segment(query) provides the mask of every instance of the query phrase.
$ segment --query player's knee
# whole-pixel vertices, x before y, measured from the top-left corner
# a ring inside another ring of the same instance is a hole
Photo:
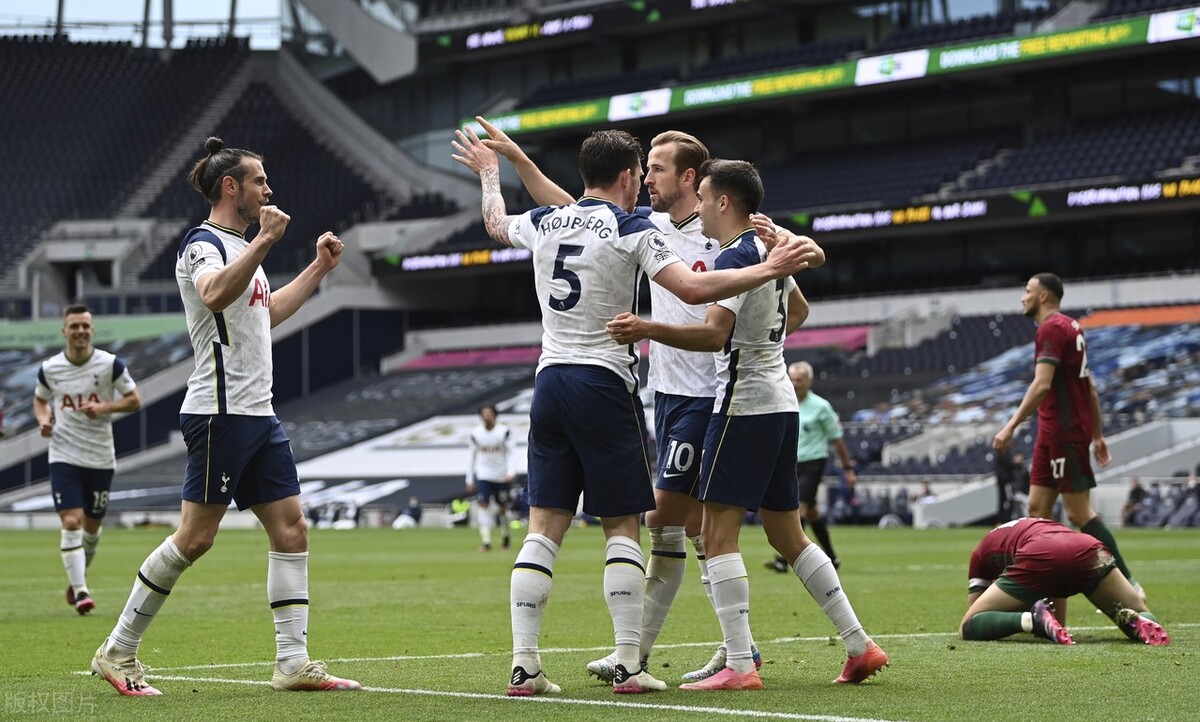
[[[81,529],[81,521],[77,516],[69,515],[62,517],[62,529],[68,531],[75,531]]]
[[[971,629],[971,617],[965,617],[960,624],[958,632],[958,636],[960,640],[969,641],[974,639]]]
[[[180,553],[189,561],[194,562],[210,550],[215,542],[216,531],[203,530],[182,537],[177,533],[173,536],[173,540]]]

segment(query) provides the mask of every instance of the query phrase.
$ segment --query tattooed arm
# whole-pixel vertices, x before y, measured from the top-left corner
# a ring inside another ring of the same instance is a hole
[[[499,156],[484,144],[469,127],[465,133],[461,130],[456,130],[456,140],[451,143],[458,154],[452,155],[452,159],[464,165],[480,177],[482,192],[482,214],[486,231],[490,237],[501,244],[511,246],[508,234],[511,223],[516,216],[506,215],[506,207],[501,191],[499,176]]]

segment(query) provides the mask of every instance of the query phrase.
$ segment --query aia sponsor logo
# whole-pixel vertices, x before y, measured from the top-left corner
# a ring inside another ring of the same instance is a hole
[[[260,305],[265,308],[269,308],[270,302],[270,289],[266,281],[255,277],[253,280],[253,290],[248,305],[252,307],[256,305]]]

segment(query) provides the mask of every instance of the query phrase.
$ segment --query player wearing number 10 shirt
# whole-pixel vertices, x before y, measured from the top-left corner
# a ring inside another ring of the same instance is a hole
[[[1052,518],[1054,503],[1061,494],[1070,522],[1082,531],[1100,540],[1113,554],[1118,567],[1127,578],[1132,577],[1111,532],[1090,504],[1090,491],[1096,484],[1088,456],[1089,444],[1097,461],[1103,468],[1112,460],[1103,433],[1099,398],[1088,369],[1086,344],[1080,324],[1060,311],[1063,288],[1062,280],[1053,273],[1039,273],[1029,279],[1021,299],[1024,314],[1038,322],[1035,344],[1035,376],[1020,405],[1009,421],[994,438],[993,447],[998,453],[1008,450],[1017,427],[1037,408],[1038,428],[1031,465],[1029,510],[1032,517]]]
[[[692,304],[726,298],[805,267],[804,248],[781,245],[767,263],[735,271],[695,273],[683,265],[662,234],[649,220],[632,214],[642,179],[641,143],[622,130],[595,131],[583,142],[578,159],[585,195],[568,206],[538,208],[516,217],[506,215],[499,183],[499,158],[471,130],[456,132],[456,159],[481,177],[484,226],[496,242],[531,249],[544,331],[530,415],[528,482],[530,509],[529,531],[515,562],[509,591],[513,637],[513,664],[507,692],[511,697],[560,692],[544,675],[538,644],[543,611],[550,592],[554,561],[582,494],[584,512],[602,518],[606,539],[605,596],[613,622],[617,661],[612,682],[614,693],[639,693],[665,689],[666,685],[648,674],[639,661],[645,566],[639,542],[639,514],[654,507],[640,405],[637,396],[636,345],[611,343],[605,324],[616,315],[635,310],[641,273]]]

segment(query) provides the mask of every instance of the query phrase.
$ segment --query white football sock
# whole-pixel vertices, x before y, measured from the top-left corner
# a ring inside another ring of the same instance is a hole
[[[86,583],[85,572],[86,565],[85,550],[83,546],[83,531],[79,529],[73,530],[61,529],[60,548],[62,561],[70,584],[75,594],[88,591]]]
[[[707,561],[702,536],[688,537],[696,552],[700,576],[700,580],[705,593],[715,610]]]
[[[711,558],[708,562],[715,607],[721,626],[727,650],[727,665],[739,673],[746,673],[754,669],[749,621],[749,587],[748,576],[741,553],[734,552]]]
[[[613,536],[606,541],[606,561],[603,586],[607,604],[613,623],[616,648],[617,663],[625,666],[626,670],[636,674],[640,666],[641,623],[644,597],[645,571],[643,554],[639,545],[631,537]]]
[[[165,601],[180,576],[192,564],[179,551],[174,544],[172,538],[168,538],[148,556],[140,567],[133,589],[111,635],[110,656],[126,656],[136,653],[143,635]]]
[[[291,674],[304,665],[308,658],[306,633],[309,610],[307,575],[308,552],[288,553],[268,551],[267,593],[274,620],[277,651],[276,663],[283,674]]]
[[[542,618],[552,586],[553,566],[559,550],[558,545],[542,534],[531,533],[526,536],[513,567],[510,580],[511,619],[513,639],[513,666],[523,666],[529,674],[540,670],[539,640]]]
[[[798,556],[793,566],[794,571],[807,590],[838,630],[850,656],[859,656],[865,652],[869,639],[858,619],[841,585],[838,575],[825,551],[816,544],[810,544]]]
[[[476,511],[476,516],[477,524],[481,540],[484,545],[491,545],[491,535],[493,523],[492,514],[490,507],[477,506]]]
[[[90,566],[95,555],[99,542],[102,528],[98,528],[95,534],[91,534],[85,530],[83,531],[82,542],[85,555],[86,566]]]
[[[650,528],[651,554],[646,570],[641,635],[641,657],[648,657],[661,630],[685,575],[686,569],[686,537],[683,525]]]

